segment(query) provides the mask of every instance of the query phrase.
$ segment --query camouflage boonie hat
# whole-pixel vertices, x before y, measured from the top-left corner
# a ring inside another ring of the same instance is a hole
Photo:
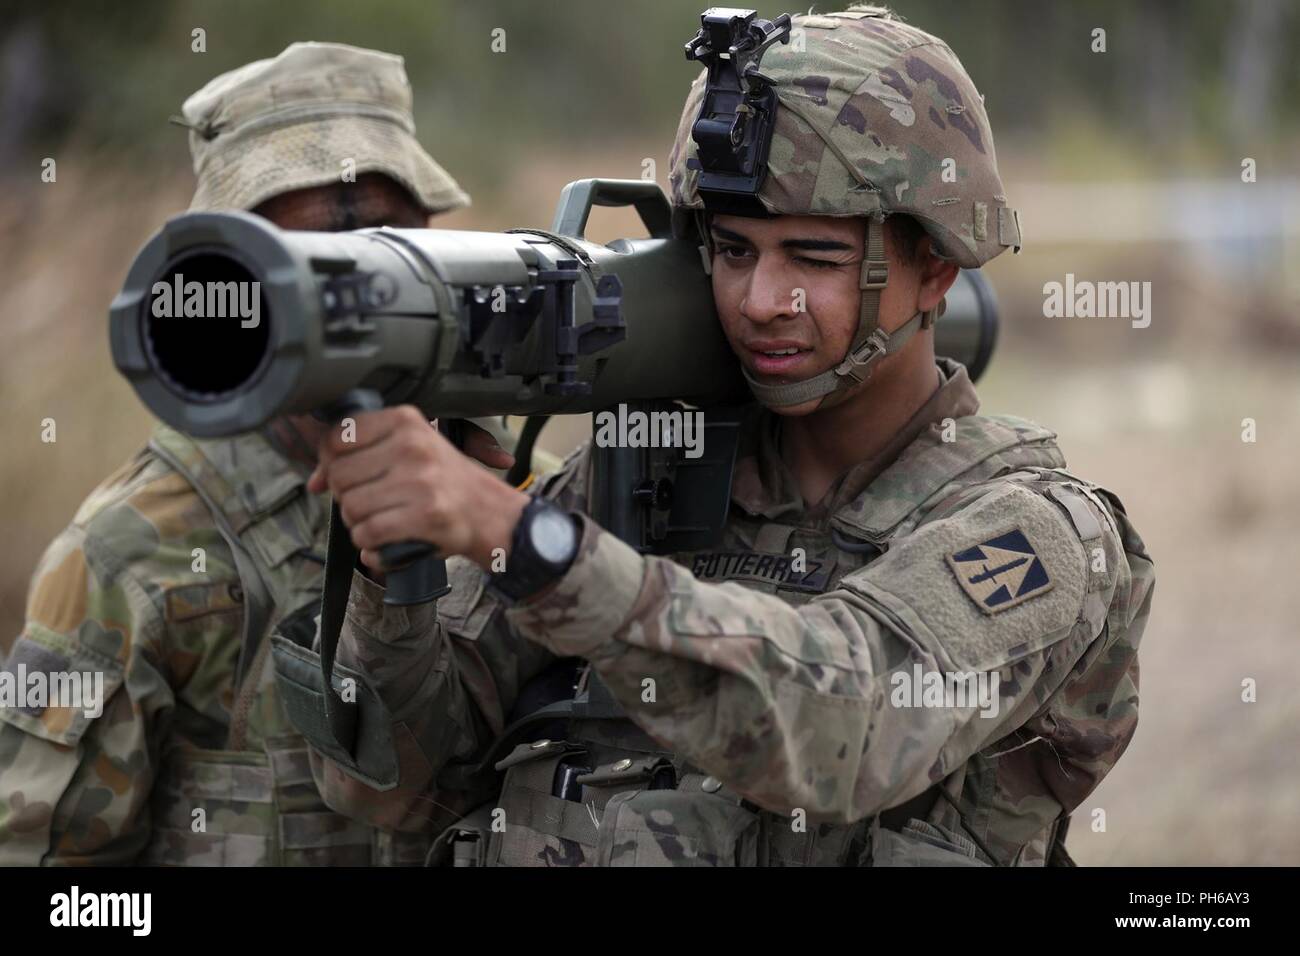
[[[960,61],[944,41],[894,18],[887,9],[866,7],[858,10],[792,17],[791,43],[772,45],[761,58],[760,72],[772,79],[779,101],[765,179],[758,198],[772,214],[847,216],[910,214],[927,230],[940,254],[964,268],[977,268],[1021,240],[1018,213],[1009,207],[997,169],[993,140],[983,101]],[[700,110],[706,80],[703,72],[696,80],[685,105],[670,160],[670,182],[674,206],[686,209],[704,209],[696,188],[699,173],[686,165],[698,153],[690,132]],[[801,31],[805,50],[795,49]]]
[[[383,173],[404,186],[429,215],[469,205],[469,198],[453,179],[416,141],[411,93],[402,57],[340,44],[308,42],[291,44],[276,58],[256,61],[217,77],[184,102],[182,121],[190,130],[190,146],[198,185],[189,210],[251,209],[267,199],[286,192],[343,181],[344,159],[355,161],[354,174]]]

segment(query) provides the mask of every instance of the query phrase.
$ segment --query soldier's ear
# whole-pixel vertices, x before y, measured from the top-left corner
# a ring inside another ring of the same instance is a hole
[[[928,235],[918,241],[916,248],[916,265],[919,270],[917,307],[921,312],[936,308],[956,281],[960,270],[956,264],[941,257],[934,252],[932,240]]]

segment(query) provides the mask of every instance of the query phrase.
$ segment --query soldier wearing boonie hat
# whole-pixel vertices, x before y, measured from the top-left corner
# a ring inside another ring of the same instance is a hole
[[[308,420],[278,419],[263,431],[228,439],[194,440],[162,425],[138,454],[90,494],[72,522],[47,549],[31,581],[24,627],[3,667],[13,672],[102,674],[102,692],[78,706],[0,706],[0,807],[0,864],[356,865],[422,862],[429,840],[418,836],[392,836],[329,811],[312,781],[307,746],[288,719],[267,655],[270,628],[287,616],[310,618],[318,606],[329,504],[304,490],[313,459]],[[468,205],[469,198],[415,140],[410,90],[400,57],[336,44],[295,43],[274,59],[258,61],[218,77],[183,104],[198,182],[191,210],[253,209],[283,228],[348,228],[385,225],[426,226],[428,215]],[[506,454],[471,431],[472,454],[489,464],[508,465]]]
[[[429,215],[468,206],[471,199],[416,140],[411,88],[400,56],[334,43],[303,42],[292,44],[277,57],[253,62],[216,78],[184,102],[181,123],[190,129],[190,144],[198,185],[189,211],[229,208],[251,209],[269,197],[290,191],[341,181],[346,159],[357,176],[370,171],[385,174],[405,187]]]

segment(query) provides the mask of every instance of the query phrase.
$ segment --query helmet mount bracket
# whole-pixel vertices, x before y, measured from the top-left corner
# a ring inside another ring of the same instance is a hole
[[[708,212],[767,218],[770,214],[757,198],[766,173],[778,98],[771,80],[758,70],[762,55],[774,42],[789,43],[791,16],[785,13],[772,20],[756,19],[756,11],[730,8],[710,8],[701,15],[702,28],[685,46],[686,59],[703,63],[707,69],[707,86],[691,134],[698,152],[687,164],[700,172],[697,190]]]

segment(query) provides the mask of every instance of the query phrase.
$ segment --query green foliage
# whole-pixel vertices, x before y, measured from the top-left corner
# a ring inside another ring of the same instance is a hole
[[[186,96],[213,76],[253,59],[273,56],[295,39],[331,40],[392,51],[406,57],[423,137],[444,163],[491,172],[523,149],[544,149],[559,142],[573,150],[662,130],[664,155],[695,67],[685,61],[681,46],[697,27],[704,0],[571,0],[548,4],[505,0],[387,0],[365,4],[340,0],[184,0],[103,4],[76,1],[37,5],[5,18],[0,61],[15,83],[2,97],[9,119],[0,129],[0,154],[51,148],[74,133],[112,153],[155,159],[160,148],[184,160],[184,136],[165,122]],[[1286,52],[1300,46],[1300,10],[1285,0],[1224,6],[1214,0],[1171,0],[1154,5],[1105,0],[1082,4],[1042,3],[1037,0],[900,0],[894,7],[908,22],[947,38],[984,92],[995,128],[1003,138],[1067,129],[1078,119],[1105,134],[1090,146],[1075,136],[1069,148],[1084,163],[1105,162],[1120,139],[1127,154],[1180,139],[1210,144],[1194,152],[1249,154],[1295,133],[1300,123],[1300,76]],[[191,29],[206,29],[207,53],[191,53]],[[1107,29],[1107,53],[1091,52],[1091,30]],[[506,30],[506,53],[491,52],[492,30]],[[762,16],[802,9],[762,3]]]

